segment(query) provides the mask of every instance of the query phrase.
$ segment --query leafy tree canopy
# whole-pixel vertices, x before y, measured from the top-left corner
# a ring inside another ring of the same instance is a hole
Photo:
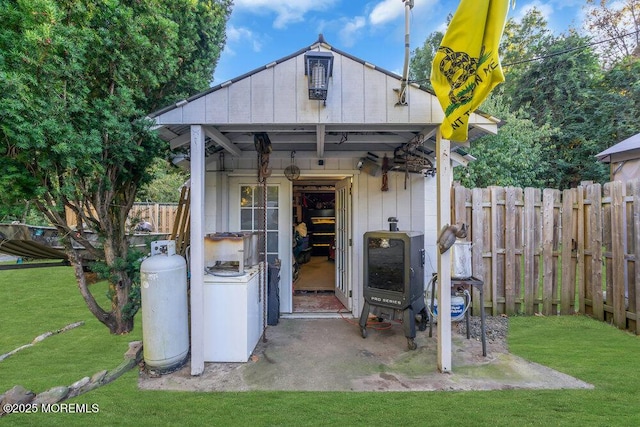
[[[604,66],[607,70],[620,61],[630,57],[640,58],[640,0],[609,1],[605,0],[587,0],[586,15],[586,25],[593,40],[598,43],[593,47],[602,59]]]
[[[31,200],[59,230],[76,273],[80,290],[92,313],[115,333],[129,332],[133,325],[133,316],[137,310],[131,260],[126,232],[126,219],[139,188],[152,178],[149,169],[156,157],[164,155],[168,147],[152,132],[144,114],[208,87],[218,58],[224,44],[224,28],[231,10],[231,0],[142,0],[131,2],[112,0],[79,1],[63,0],[0,0],[0,110],[0,186],[4,189],[2,202],[15,205],[25,198]],[[91,257],[104,263],[103,270],[111,283],[110,310],[101,308],[87,289],[83,270],[87,261],[72,246],[71,235],[86,248]],[[65,219],[65,207],[76,215],[77,229]],[[102,245],[96,245],[86,232],[87,228],[98,234]]]
[[[173,167],[170,163],[163,159],[157,158],[154,163],[150,166],[149,171],[152,177],[151,181],[141,187],[137,195],[137,201],[145,202],[168,203],[176,203],[179,201],[180,189],[186,182],[189,178],[188,173],[176,167]]]
[[[523,110],[511,112],[504,101],[504,97],[498,93],[493,93],[483,104],[482,110],[496,117],[500,117],[504,124],[500,129],[497,135],[487,136],[474,141],[471,145],[470,152],[477,160],[470,162],[467,167],[458,167],[454,169],[454,178],[466,187],[487,187],[492,185],[528,187],[543,187],[546,183],[546,171],[550,170],[547,163],[548,151],[555,151],[551,141],[553,137],[558,134],[559,129],[547,124],[539,126],[529,118],[527,112]]]

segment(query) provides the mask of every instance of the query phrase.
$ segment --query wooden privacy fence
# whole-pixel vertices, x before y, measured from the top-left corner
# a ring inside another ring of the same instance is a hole
[[[151,224],[153,232],[170,234],[173,231],[176,218],[179,212],[179,203],[135,203],[129,213],[127,220],[127,228],[133,231],[141,221],[145,221]],[[72,209],[66,208],[65,212],[67,224],[72,227],[77,226],[76,217]]]
[[[484,280],[485,307],[494,315],[523,313],[530,315],[538,313],[547,315],[583,313],[614,324],[618,327],[640,333],[640,266],[636,267],[640,245],[640,180],[627,183],[611,182],[604,185],[588,184],[566,190],[502,187],[469,189],[459,186],[453,187],[452,216],[454,222],[464,221],[469,227],[468,240],[472,241],[472,269],[474,277]]]
[[[179,205],[178,203],[135,203],[129,214],[128,219],[131,224],[131,228],[135,228],[136,224],[140,221],[146,221],[151,224],[154,232],[171,234],[173,230]]]
[[[178,203],[135,203],[129,213],[127,220],[127,226],[128,230],[135,230],[137,225],[141,222],[145,221],[151,224],[151,231],[154,233],[166,234],[169,240],[176,240],[176,252],[184,256],[190,243],[190,188],[184,185],[181,189],[180,199]],[[70,209],[66,207],[65,212],[67,224],[72,227],[77,226],[75,213]]]

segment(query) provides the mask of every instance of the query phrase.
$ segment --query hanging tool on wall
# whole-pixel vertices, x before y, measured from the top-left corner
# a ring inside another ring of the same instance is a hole
[[[269,167],[269,157],[272,150],[271,142],[267,133],[255,133],[254,136],[254,145],[256,150],[258,154],[258,181],[262,183],[265,179],[271,175],[271,170]]]
[[[389,160],[386,154],[385,154],[383,159],[382,168],[382,184],[381,191],[385,192],[389,190],[388,183],[388,171],[390,170],[389,161]]]
[[[424,147],[424,136],[420,134],[415,136],[412,140],[398,147],[394,151],[394,155],[393,160],[394,166],[389,170],[393,171],[404,172],[404,188],[407,189],[407,183],[409,179],[409,173],[421,173],[426,177],[435,175],[435,168],[432,161],[429,157],[432,157],[434,153]]]

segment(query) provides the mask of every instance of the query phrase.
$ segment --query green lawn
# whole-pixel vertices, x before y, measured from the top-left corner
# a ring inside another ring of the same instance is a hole
[[[110,384],[66,402],[98,405],[99,413],[13,414],[0,419],[0,425],[76,426],[308,426],[324,425],[361,426],[539,426],[573,425],[578,426],[640,426],[640,372],[636,364],[640,350],[640,341],[637,337],[582,316],[562,317],[514,317],[510,319],[509,345],[512,352],[594,384],[595,390],[516,390],[481,392],[392,392],[388,393],[286,392],[202,393],[141,391],[137,389],[137,372],[132,371]],[[29,342],[36,336],[82,320],[86,325],[47,339],[0,362],[0,394],[18,383],[38,393],[56,385],[67,385],[103,369],[113,369],[121,362],[129,341],[141,339],[140,324],[130,336],[113,336],[88,312],[76,287],[71,269],[66,267],[0,271],[0,355]],[[104,285],[95,285],[94,294],[102,297],[106,290]]]

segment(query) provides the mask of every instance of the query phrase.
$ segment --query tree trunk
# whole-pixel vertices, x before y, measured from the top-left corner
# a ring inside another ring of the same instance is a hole
[[[109,327],[112,334],[125,334],[131,332],[134,326],[134,316],[130,315],[128,307],[130,300],[129,296],[131,291],[131,280],[122,273],[120,280],[115,283],[110,283],[109,285],[110,289],[115,297],[112,301],[113,325]]]
[[[112,296],[111,311],[104,310],[97,302],[90,290],[86,278],[84,264],[81,255],[74,249],[67,248],[67,252],[70,262],[73,267],[79,290],[90,312],[102,323],[107,326],[111,334],[126,334],[132,331],[134,326],[134,317],[129,315],[127,308],[132,285],[130,279],[126,276],[125,272],[120,272],[115,276],[119,278],[116,282],[110,281],[109,288]],[[113,264],[106,263],[111,269]]]

